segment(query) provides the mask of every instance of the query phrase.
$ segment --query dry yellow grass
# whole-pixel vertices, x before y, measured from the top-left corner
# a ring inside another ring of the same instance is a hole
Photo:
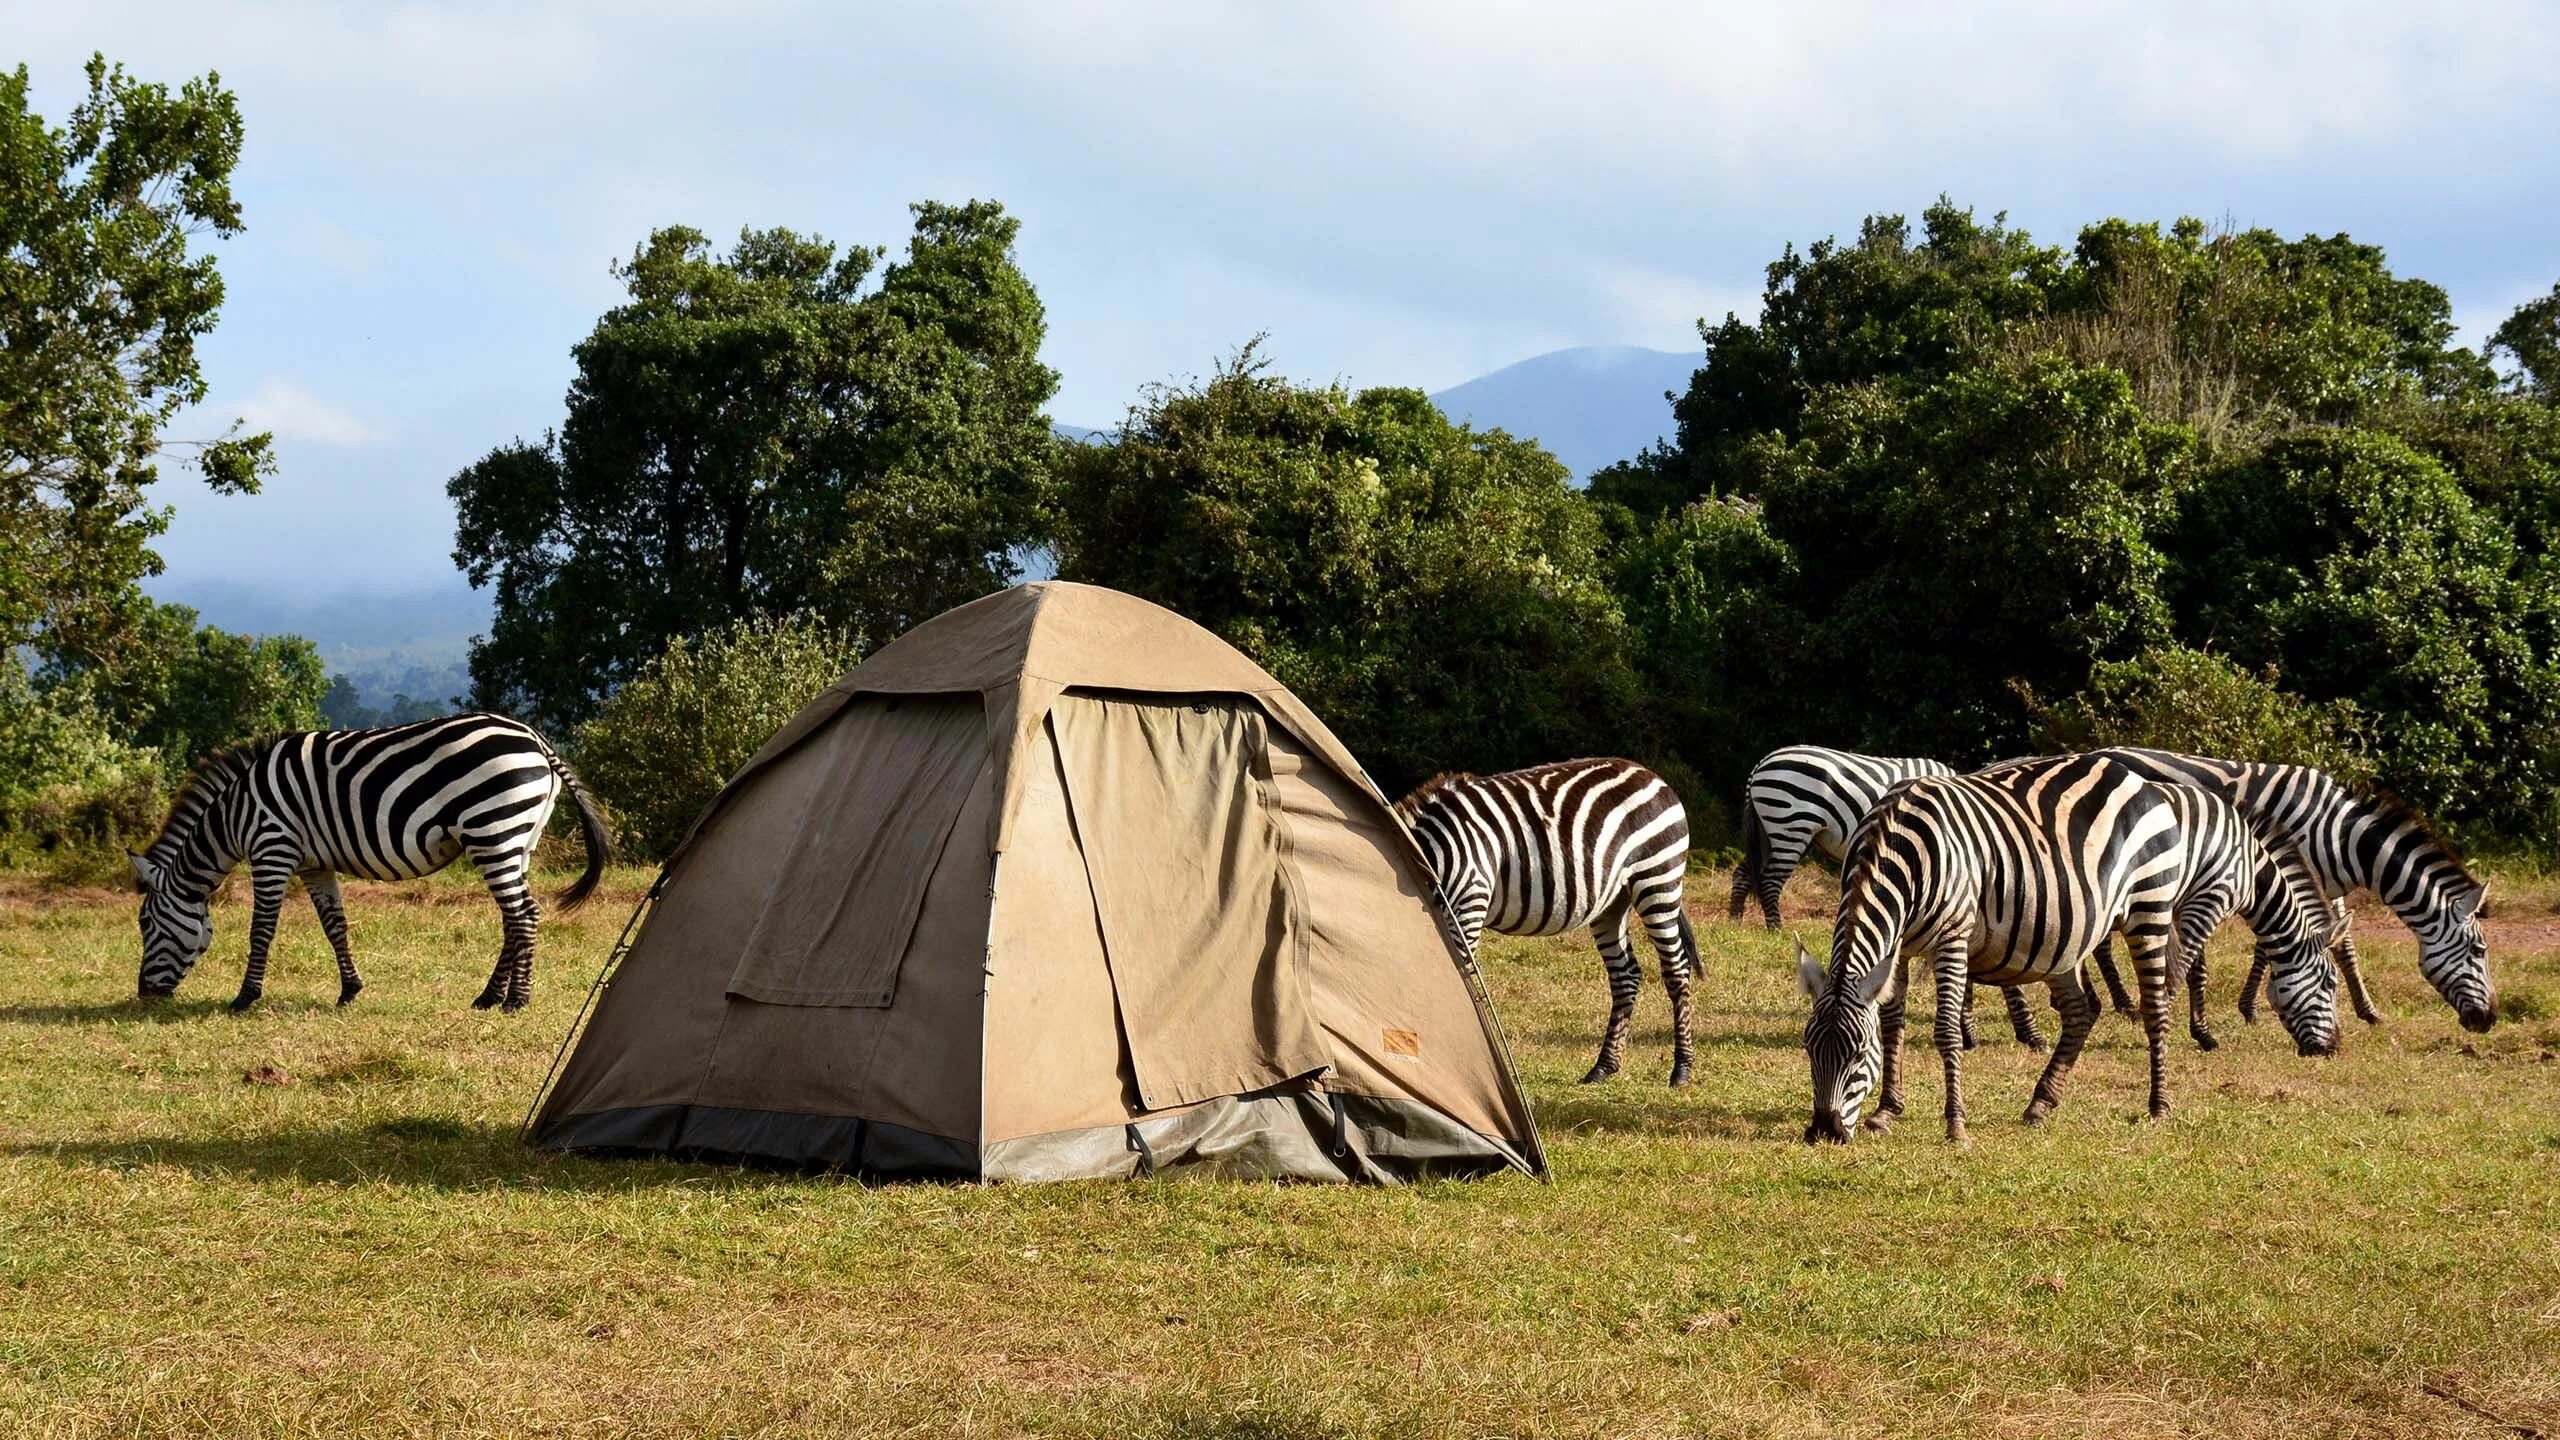
[[[2036,1060],[1997,1035],[1968,1064],[1977,1143],[1953,1151],[1923,1122],[1843,1150],[1802,1147],[1806,1076],[1783,938],[1708,922],[1698,1083],[1670,1093],[1660,993],[1649,988],[1630,1071],[1604,1087],[1579,1088],[1605,1000],[1588,942],[1494,942],[1485,962],[1556,1162],[1557,1178],[1379,1191],[1179,1181],[1037,1188],[903,1186],[543,1157],[514,1141],[526,1101],[643,878],[628,873],[587,913],[550,925],[535,1007],[516,1018],[469,1011],[498,939],[493,910],[462,882],[354,890],[350,904],[370,989],[344,1013],[317,926],[291,913],[264,1009],[228,1016],[245,916],[226,906],[214,957],[169,1008],[137,1009],[130,900],[0,891],[0,1430],[19,1435],[1224,1435],[2509,1435],[2560,1432],[2560,935],[2545,895],[2505,896],[2498,963],[2509,1019],[2486,1038],[2461,1034],[2386,919],[2365,926],[2388,1022],[2324,1064],[2226,1018],[2220,1054],[2174,1053],[2172,1120],[2140,1124],[2141,1047],[2124,1021],[2107,1021],[2050,1128],[2017,1125]],[[1914,1050],[1914,1122],[1934,1115],[1936,1066]],[[1698,913],[1721,916],[1721,876],[1696,887]]]

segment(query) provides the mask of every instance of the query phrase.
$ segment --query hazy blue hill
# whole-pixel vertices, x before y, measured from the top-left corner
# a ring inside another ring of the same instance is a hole
[[[1699,357],[1632,346],[1591,346],[1563,349],[1536,356],[1450,388],[1431,397],[1452,419],[1539,440],[1581,479],[1610,463],[1630,458],[1659,438],[1669,437],[1674,427],[1666,392],[1685,392]]]
[[[297,634],[315,642],[330,673],[346,675],[371,705],[386,705],[398,694],[440,701],[468,690],[467,658],[470,639],[488,629],[490,610],[487,592],[474,592],[457,574],[449,583],[384,591],[343,588],[324,593],[237,580],[159,581],[148,587],[156,598],[196,608],[203,623],[245,634]]]

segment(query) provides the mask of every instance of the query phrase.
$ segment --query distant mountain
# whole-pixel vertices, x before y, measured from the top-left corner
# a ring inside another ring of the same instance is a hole
[[[1591,346],[1563,349],[1536,356],[1444,390],[1431,397],[1451,419],[1540,441],[1582,480],[1611,463],[1630,458],[1675,430],[1667,393],[1685,392],[1699,361],[1698,356],[1630,346]]]

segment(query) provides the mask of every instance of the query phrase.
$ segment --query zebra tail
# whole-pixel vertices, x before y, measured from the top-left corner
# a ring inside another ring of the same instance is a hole
[[[558,899],[558,908],[564,912],[576,909],[595,891],[613,854],[610,831],[599,804],[563,759],[554,754],[548,757],[551,767],[564,784],[576,810],[587,857],[586,869]]]
[[[1735,869],[1728,919],[1739,920],[1744,915],[1752,890],[1756,885],[1767,858],[1767,839],[1758,810],[1746,793],[1744,800],[1745,822],[1744,856]]]
[[[1677,926],[1688,975],[1692,982],[1701,979],[1703,972],[1703,958],[1684,901],[1680,907],[1677,916]]]

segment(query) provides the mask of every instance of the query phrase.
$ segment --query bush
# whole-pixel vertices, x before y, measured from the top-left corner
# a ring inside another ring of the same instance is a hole
[[[2095,665],[2086,689],[2055,706],[2044,706],[2027,693],[2028,708],[2039,724],[2042,748],[2057,751],[2136,745],[2243,760],[2312,765],[2353,783],[2373,775],[2369,718],[2350,702],[2312,703],[2282,690],[2272,667],[2256,675],[2217,655],[2168,645],[2148,650],[2133,660]]]
[[[41,865],[62,878],[108,879],[123,868],[123,849],[141,844],[156,830],[168,797],[159,752],[121,740],[104,716],[76,692],[40,692],[17,663],[0,661],[0,865]]]
[[[693,638],[678,638],[611,696],[576,734],[572,758],[581,777],[612,807],[619,846],[632,858],[663,858],[732,774],[785,722],[859,660],[859,647],[849,636],[812,618],[745,619]]]

